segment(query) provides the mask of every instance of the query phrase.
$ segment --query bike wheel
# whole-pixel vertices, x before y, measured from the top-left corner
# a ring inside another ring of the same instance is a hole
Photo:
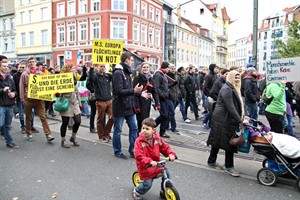
[[[140,176],[139,175],[137,171],[135,171],[132,176],[132,181],[134,186],[137,187],[141,182]]]
[[[173,186],[171,182],[167,182],[166,185],[166,190],[164,191],[165,197],[168,200],[180,200],[180,197],[178,192],[177,189]]]
[[[263,168],[259,170],[257,174],[257,178],[260,184],[267,186],[274,186],[276,184],[277,180],[278,180],[277,175],[272,169],[268,168]]]

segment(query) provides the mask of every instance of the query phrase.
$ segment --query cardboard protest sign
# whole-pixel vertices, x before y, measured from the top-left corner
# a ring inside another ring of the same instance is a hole
[[[94,39],[92,43],[92,58],[93,64],[115,64],[120,63],[120,57],[123,52],[124,41],[104,40]]]
[[[267,61],[267,74],[266,78],[267,82],[272,82],[289,81],[287,82],[296,81],[300,81],[300,57],[295,57],[293,58],[286,58],[273,60]]]
[[[44,100],[49,101],[53,101],[54,95],[56,93],[65,93],[74,92],[75,88],[74,87],[74,81],[73,74],[71,73],[64,73],[64,74],[42,75],[38,75],[30,74],[28,90],[28,97],[30,98]]]

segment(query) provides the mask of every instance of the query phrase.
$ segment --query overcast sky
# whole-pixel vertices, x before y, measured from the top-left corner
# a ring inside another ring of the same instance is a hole
[[[230,28],[229,37],[229,44],[231,44],[237,39],[243,37],[247,37],[253,30],[253,24],[252,26],[253,18],[253,0],[202,0],[205,4],[215,3],[219,2],[223,8],[224,5],[231,20],[237,20],[231,24]],[[258,0],[258,26],[259,28],[262,22],[262,19],[266,18],[274,13],[287,7],[291,7],[296,5],[300,5],[300,0]],[[190,1],[191,0],[179,0],[180,4]],[[166,0],[171,4],[175,2],[175,0]]]

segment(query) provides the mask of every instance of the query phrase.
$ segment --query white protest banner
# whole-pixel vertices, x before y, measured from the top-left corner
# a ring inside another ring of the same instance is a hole
[[[285,81],[289,82],[294,81],[300,81],[300,57],[294,57],[292,58],[285,58],[281,59],[271,60],[266,62],[267,68],[266,79],[268,83],[271,82],[276,82]]]

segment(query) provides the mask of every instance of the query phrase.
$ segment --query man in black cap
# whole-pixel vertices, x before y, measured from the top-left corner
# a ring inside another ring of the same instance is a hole
[[[168,80],[165,74],[169,72],[169,63],[165,61],[163,61],[160,68],[154,73],[153,78],[154,87],[155,87],[159,96],[160,103],[160,107],[157,107],[160,113],[160,115],[155,119],[157,126],[160,124],[160,136],[166,138],[170,138],[170,136],[165,133],[166,131],[168,115],[167,102],[167,101],[169,94],[168,84]]]

